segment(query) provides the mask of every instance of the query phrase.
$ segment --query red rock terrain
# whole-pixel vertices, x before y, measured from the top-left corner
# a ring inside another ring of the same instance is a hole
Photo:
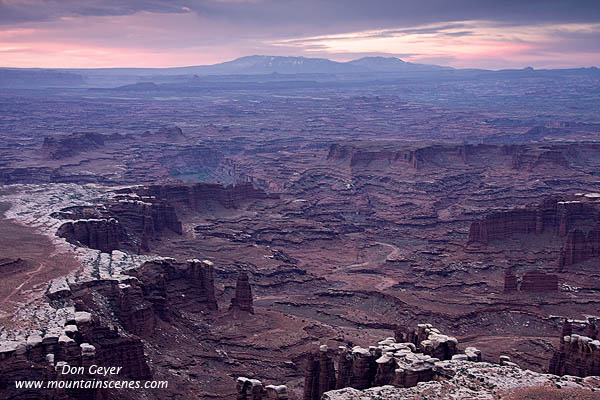
[[[127,393],[133,398],[229,398],[261,387],[285,384],[288,398],[312,398],[343,385],[363,389],[378,384],[429,381],[433,370],[395,377],[392,357],[378,371],[368,346],[394,334],[397,327],[428,323],[458,339],[442,346],[423,345],[423,354],[443,361],[474,346],[481,350],[482,360],[497,362],[503,354],[522,367],[546,372],[555,353],[580,354],[559,341],[563,317],[587,321],[599,307],[600,272],[596,269],[598,206],[596,191],[600,146],[587,143],[461,144],[390,140],[314,142],[309,138],[261,142],[248,133],[220,131],[221,140],[231,140],[230,148],[202,140],[197,131],[170,129],[102,138],[77,134],[55,141],[49,140],[3,168],[2,180],[7,185],[1,201],[13,204],[0,223],[31,230],[49,243],[42,256],[72,257],[77,266],[54,276],[36,274],[36,259],[1,253],[7,276],[24,285],[13,295],[39,307],[24,321],[7,320],[3,334],[2,369],[33,361],[39,374],[52,370],[45,357],[30,356],[29,338],[69,336],[72,313],[86,312],[102,333],[62,340],[69,346],[42,347],[38,352],[54,354],[54,361],[84,362],[84,355],[105,364],[116,363],[109,352],[128,358],[131,375],[170,381],[168,389]],[[427,338],[401,331],[394,341],[420,347]],[[25,292],[30,276],[45,283],[44,290]],[[224,184],[182,182],[199,175]],[[19,395],[5,385],[0,388],[7,397]],[[33,322],[35,313],[43,315],[43,323]],[[54,320],[49,336],[43,325]],[[331,354],[342,345],[348,351]],[[327,348],[314,355],[319,344]],[[35,192],[43,182],[43,193]]]

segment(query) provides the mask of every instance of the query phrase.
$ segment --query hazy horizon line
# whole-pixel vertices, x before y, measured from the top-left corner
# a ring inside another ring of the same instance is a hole
[[[280,55],[258,54],[253,54],[249,55],[241,55],[231,59],[210,64],[173,65],[167,66],[153,66],[145,67],[120,65],[116,66],[91,67],[61,66],[49,66],[21,67],[6,65],[0,65],[0,69],[31,70],[91,70],[114,69],[129,69],[150,70],[171,69],[201,67],[209,67],[235,61],[243,58],[256,57],[289,58],[297,58],[326,60],[337,63],[346,64],[358,60],[368,58],[377,58],[398,59],[408,64],[417,65],[439,66],[455,70],[476,70],[495,71],[532,69],[537,71],[550,70],[587,69],[599,69],[598,65],[575,65],[566,67],[546,68],[538,68],[528,65],[524,65],[520,67],[499,68],[467,67],[453,67],[449,65],[429,63],[419,63],[407,61],[400,57],[389,55],[368,55],[347,60],[336,60],[335,58],[321,57],[310,57],[302,55]]]

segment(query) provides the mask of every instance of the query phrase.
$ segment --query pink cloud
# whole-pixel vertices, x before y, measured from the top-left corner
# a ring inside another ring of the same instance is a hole
[[[501,26],[485,21],[458,21],[454,24],[425,25],[404,29],[353,32],[313,37],[298,35],[287,35],[284,39],[270,37],[269,32],[231,24],[192,12],[178,13],[138,12],[132,15],[68,17],[46,22],[35,22],[16,24],[0,32],[0,65],[16,67],[162,67],[210,64],[252,54],[319,56],[339,60],[345,60],[371,54],[397,55],[412,62],[434,62],[455,67],[507,68],[538,67],[561,67],[591,65],[600,65],[600,52],[596,46],[583,45],[580,36],[588,39],[600,35],[600,24],[579,24],[516,26]]]

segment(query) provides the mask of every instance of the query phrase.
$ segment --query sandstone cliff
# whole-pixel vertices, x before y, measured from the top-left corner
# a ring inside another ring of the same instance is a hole
[[[254,314],[252,292],[247,272],[241,270],[238,274],[236,285],[235,294],[231,301],[230,310],[237,311],[243,311],[248,312]]]
[[[306,363],[304,390],[304,400],[319,400],[324,393],[335,388],[351,387],[361,389],[382,385],[392,385],[400,387],[412,387],[418,383],[431,380],[434,376],[433,365],[441,359],[450,359],[456,355],[456,339],[442,334],[429,324],[419,324],[416,329],[399,328],[396,333],[396,339],[388,338],[367,349],[357,346],[350,348],[341,345],[337,353],[337,374],[332,353],[327,346],[321,346],[318,353],[309,353]],[[481,353],[474,348],[468,348],[465,359],[481,360]]]
[[[60,226],[57,232],[57,235],[66,239],[71,243],[78,244],[105,252],[109,252],[121,248],[127,237],[125,230],[116,218],[109,218],[107,219],[84,219],[67,222]]]
[[[120,134],[106,135],[88,132],[82,133],[77,132],[66,136],[54,137],[46,137],[43,142],[42,146],[42,150],[50,159],[57,160],[73,156],[80,153],[100,148],[105,145],[105,141],[122,139],[121,138]]]
[[[433,380],[421,383],[417,386],[406,388],[390,386],[381,386],[363,390],[348,388],[327,392],[323,395],[322,400],[394,400],[398,399],[409,400],[437,399],[454,400],[489,399],[552,399],[556,398],[589,399],[597,399],[600,380],[597,376],[584,379],[569,376],[561,377],[524,370],[514,365],[498,365],[485,362],[474,362],[462,360],[437,361],[433,368]]]
[[[581,335],[572,333],[572,324],[567,320],[565,320],[561,336],[560,347],[554,353],[549,365],[549,372],[556,375],[570,375],[582,377],[591,376],[600,376],[600,341],[598,335],[598,327],[594,321],[590,321],[585,328],[585,335]]]
[[[224,186],[219,184],[207,183],[196,183],[192,184],[173,184],[151,185],[137,188],[136,193],[141,196],[148,197],[152,197],[163,200],[176,207],[185,208],[196,211],[205,211],[207,203],[212,202],[219,204],[225,208],[235,208],[247,201],[270,198],[275,196],[265,193],[262,189],[257,189],[250,183],[244,183],[236,185]]]
[[[151,378],[151,373],[144,355],[143,344],[140,339],[123,332],[119,332],[117,328],[104,325],[90,313],[82,311],[73,312],[60,332],[49,332],[29,335],[21,340],[0,343],[0,398],[8,399],[45,398],[52,399],[75,398],[96,398],[99,390],[95,389],[85,390],[35,389],[15,390],[14,381],[23,379],[46,380],[97,380],[97,376],[87,375],[87,368],[93,364],[107,367],[114,366],[122,367],[119,375],[120,379],[146,380]],[[65,363],[72,367],[84,367],[83,373],[61,375],[62,367]]]
[[[58,219],[71,219],[58,229],[57,235],[64,238],[71,243],[78,244],[105,252],[109,252],[113,250],[148,251],[152,240],[157,239],[163,233],[167,231],[182,235],[182,226],[173,207],[164,201],[150,198],[141,199],[135,196],[121,194],[107,202],[95,206],[66,208],[55,214]]]
[[[473,245],[485,246],[494,241],[502,241],[518,235],[537,235],[548,234],[554,237],[564,238],[563,243],[557,263],[560,268],[600,256],[600,205],[595,194],[580,194],[567,199],[549,198],[541,203],[525,207],[491,213],[479,220],[472,222],[469,231],[468,244]]]
[[[183,311],[194,312],[217,309],[215,294],[212,262],[195,259],[182,263],[170,258],[162,258],[144,263],[140,267],[127,270],[127,274],[117,279],[100,279],[70,284],[68,288],[56,293],[48,293],[49,299],[78,304],[85,309],[94,310],[108,304],[125,330],[133,334],[144,337],[152,335],[157,317],[168,322],[174,315]]]
[[[400,144],[396,142],[378,142],[377,144],[361,142],[351,142],[347,143],[337,143],[330,145],[327,159],[332,161],[341,162],[351,167],[375,167],[406,166],[415,170],[430,168],[446,168],[459,165],[484,168],[493,160],[501,168],[530,171],[549,166],[554,167],[571,168],[571,160],[577,159],[579,155],[577,150],[568,145],[558,144],[554,145],[534,146],[523,144],[514,145],[492,144],[426,144],[422,145]]]

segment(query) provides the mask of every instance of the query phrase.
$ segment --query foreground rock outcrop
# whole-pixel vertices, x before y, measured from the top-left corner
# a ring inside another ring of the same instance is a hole
[[[256,379],[252,379],[244,377],[239,377],[236,381],[236,400],[288,400],[288,393],[286,385],[269,385],[263,386],[262,382]]]
[[[326,392],[335,388],[350,387],[360,389],[383,385],[393,385],[399,387],[412,387],[418,383],[431,380],[434,376],[433,367],[437,361],[449,359],[456,355],[457,339],[442,334],[429,324],[419,324],[416,329],[399,328],[396,333],[396,338],[388,338],[369,348],[340,346],[337,353],[337,375],[333,359],[334,354],[325,346],[321,346],[318,353],[309,353],[306,364],[303,400],[318,400]],[[481,352],[470,347],[463,357],[474,361],[481,360]]]
[[[589,321],[581,335],[573,333],[573,328],[572,324],[569,320],[565,320],[561,335],[560,346],[554,353],[549,365],[549,372],[558,375],[570,375],[582,377],[591,376],[600,376],[600,341],[598,335],[598,327],[595,321]]]
[[[497,365],[484,362],[474,362],[461,360],[437,361],[432,368],[433,379],[428,382],[422,382],[413,387],[403,388],[387,385],[364,390],[359,390],[352,388],[346,388],[328,392],[323,395],[322,400],[393,400],[397,399],[410,400],[438,399],[459,400],[513,398],[518,399],[528,398],[537,399],[567,398],[588,399],[597,399],[600,395],[600,377],[591,377],[582,379],[569,376],[561,377],[554,375],[538,373],[522,369],[517,366]],[[510,397],[513,395],[524,395],[530,397]],[[572,395],[572,397],[560,397],[561,393],[564,396]]]
[[[9,341],[0,343],[0,399],[25,399],[40,398],[57,399],[70,398],[93,399],[98,395],[99,389],[16,389],[14,381],[26,379],[44,381],[64,380],[68,381],[91,380],[100,378],[89,373],[89,367],[93,365],[108,367],[121,367],[119,374],[120,379],[149,380],[152,376],[145,357],[143,344],[140,339],[125,332],[120,332],[117,327],[104,325],[99,319],[87,312],[72,309],[62,331],[31,334],[19,341]],[[62,374],[64,365],[77,368],[77,373]]]

